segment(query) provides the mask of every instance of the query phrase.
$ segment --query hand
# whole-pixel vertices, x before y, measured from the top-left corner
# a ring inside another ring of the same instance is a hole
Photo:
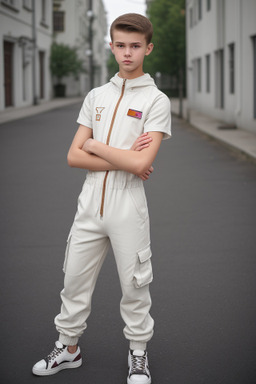
[[[134,143],[130,149],[136,151],[140,151],[144,149],[145,148],[149,147],[150,143],[152,140],[153,139],[149,136],[148,135],[147,131],[146,133],[144,133],[137,138]]]
[[[148,180],[149,178],[149,177],[154,170],[155,169],[151,166],[148,171],[146,171],[143,175],[139,175],[140,178],[144,181]]]
[[[82,150],[90,154],[92,154],[93,153],[91,149],[93,141],[95,140],[91,138],[88,139],[88,141],[87,139],[83,145]]]

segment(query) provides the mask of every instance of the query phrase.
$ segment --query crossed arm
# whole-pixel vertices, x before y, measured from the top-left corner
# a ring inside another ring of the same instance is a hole
[[[163,134],[159,132],[152,132],[141,135],[134,143],[130,150],[125,150],[112,147],[92,139],[92,129],[84,126],[80,125],[69,150],[68,155],[68,164],[72,167],[82,168],[95,171],[118,170],[123,170],[135,174],[144,180],[148,179],[149,175],[153,171],[152,164],[160,146]]]

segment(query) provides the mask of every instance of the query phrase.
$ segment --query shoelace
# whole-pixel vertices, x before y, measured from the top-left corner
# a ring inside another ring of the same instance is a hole
[[[146,360],[146,356],[137,356],[131,355],[132,366],[131,369],[131,375],[134,374],[143,374],[147,375],[146,368],[145,370]]]
[[[59,355],[65,348],[65,346],[61,348],[59,348],[55,346],[54,350],[44,359],[47,360],[49,362]]]

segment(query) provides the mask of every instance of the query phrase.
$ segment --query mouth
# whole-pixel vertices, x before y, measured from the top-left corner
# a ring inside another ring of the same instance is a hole
[[[133,63],[129,60],[124,60],[123,63],[126,64],[130,64]]]

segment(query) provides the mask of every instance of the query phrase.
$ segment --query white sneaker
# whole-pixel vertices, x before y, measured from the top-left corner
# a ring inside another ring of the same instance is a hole
[[[54,350],[45,358],[41,360],[34,365],[32,369],[33,374],[40,376],[45,376],[55,374],[61,370],[71,368],[75,368],[80,367],[82,363],[81,352],[78,346],[76,353],[72,354],[68,352],[68,347],[64,345],[58,341],[56,341]]]
[[[138,350],[131,350],[129,351],[128,360],[128,371],[127,384],[151,384],[151,377],[149,369],[147,353],[146,351]]]

